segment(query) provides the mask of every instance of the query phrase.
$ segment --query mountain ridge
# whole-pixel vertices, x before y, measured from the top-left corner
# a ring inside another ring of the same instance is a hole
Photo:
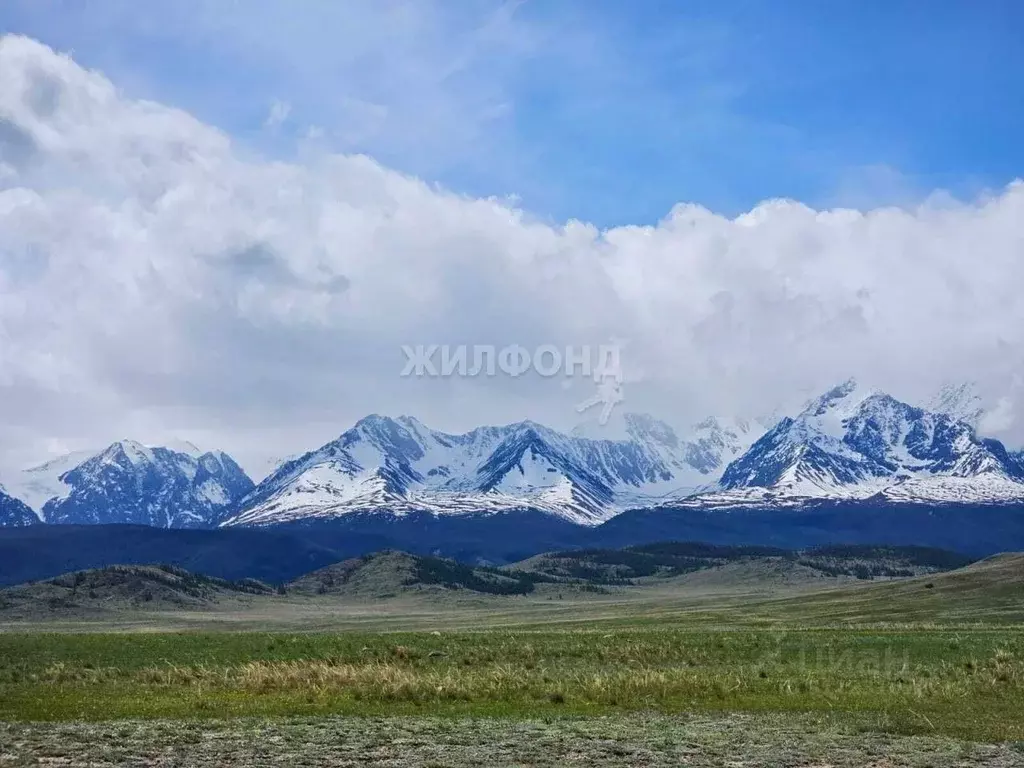
[[[582,525],[597,525],[628,506],[656,503],[676,492],[701,488],[717,480],[716,471],[741,443],[741,437],[707,421],[697,441],[680,440],[670,426],[644,414],[627,414],[628,440],[605,440],[562,433],[532,421],[477,428],[462,434],[441,433],[408,416],[393,418],[374,414],[364,418],[338,438],[282,466],[259,484],[225,523],[231,525],[337,517],[357,510],[384,509],[395,515],[421,511],[455,514],[483,514],[527,508],[542,510]]]
[[[742,507],[784,508],[820,500],[936,504],[1024,504],[1024,452],[1011,452],[998,440],[977,435],[977,398],[970,387],[945,387],[936,400],[950,413],[917,407],[848,379],[807,402],[799,412],[769,420],[710,417],[682,432],[646,413],[617,414],[613,440],[595,435],[591,425],[566,434],[529,420],[498,426],[482,426],[461,434],[434,430],[414,417],[371,414],[320,447],[283,462],[257,485],[223,452],[202,453],[189,443],[180,451],[122,440],[83,459],[74,453],[28,471],[25,483],[45,523],[137,523],[166,527],[267,526],[304,522],[331,522],[349,518],[363,526],[372,517],[418,525],[431,516],[465,519],[482,516],[540,514],[583,527],[596,527],[629,510],[681,507],[715,510]],[[23,510],[0,519],[0,524],[24,524]],[[46,491],[55,492],[40,508],[37,499]]]
[[[978,436],[972,425],[949,414],[934,412],[906,404],[882,392],[861,389],[852,378],[812,401],[798,415],[782,419],[724,471],[720,484],[724,493],[746,491],[751,499],[759,492],[771,492],[771,498],[867,498],[875,496],[940,503],[946,501],[998,502],[1024,500],[1024,473],[1018,456],[1008,451],[999,441]]]
[[[628,509],[678,504],[716,508],[737,505],[798,505],[813,499],[854,500],[877,499],[919,504],[1024,502],[1024,458],[993,439],[978,436],[974,425],[952,415],[916,407],[849,379],[810,401],[795,415],[782,417],[767,431],[743,420],[707,419],[683,439],[670,426],[645,414],[624,414],[616,428],[626,438],[600,441],[580,430],[568,435],[528,421],[497,427],[482,427],[460,436],[434,431],[411,417],[369,416],[331,443],[296,460],[257,487],[225,525],[263,525],[301,520],[328,520],[371,510],[396,517],[416,513],[466,515],[534,509],[583,525],[599,525]],[[947,392],[944,401],[962,410],[975,402],[961,389]]]

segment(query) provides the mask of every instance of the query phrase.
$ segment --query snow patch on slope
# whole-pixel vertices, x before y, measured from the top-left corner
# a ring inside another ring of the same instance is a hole
[[[24,502],[42,519],[42,509],[46,502],[55,498],[59,499],[66,498],[72,489],[60,480],[62,475],[96,454],[96,451],[79,451],[57,457],[37,466],[31,467],[14,474],[7,479],[10,494]]]

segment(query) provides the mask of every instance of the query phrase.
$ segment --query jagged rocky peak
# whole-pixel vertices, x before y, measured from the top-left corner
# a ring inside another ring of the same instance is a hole
[[[722,450],[733,452],[744,450],[758,437],[766,431],[759,422],[745,419],[716,416],[709,417],[693,426],[691,441]]]
[[[150,447],[133,440],[121,440],[111,445],[59,476],[65,492],[45,502],[42,509],[47,522],[66,524],[116,523],[142,524],[160,527],[205,527],[215,524],[226,509],[251,491],[253,483],[233,459],[221,451],[193,455],[161,447]]]
[[[798,415],[798,419],[820,418],[825,419],[840,420],[853,414],[863,401],[879,393],[877,390],[863,388],[855,378],[849,378],[807,403],[803,411]]]
[[[759,423],[740,418],[716,417],[709,417],[694,425],[690,438],[683,446],[683,454],[685,462],[705,475],[712,476],[721,471],[725,465],[744,452],[765,431]]]
[[[521,434],[538,437],[553,431],[548,428],[531,420],[525,420],[508,425],[508,428],[511,432]]]
[[[986,501],[1024,497],[1020,464],[998,441],[978,438],[972,425],[945,413],[938,413],[912,406],[882,392],[860,388],[850,379],[811,401],[797,417],[784,419],[727,468],[720,483],[724,489],[765,488],[787,495],[857,497],[893,494],[905,501],[910,490],[923,499],[943,497],[953,492],[951,483],[941,478],[958,478],[954,486],[958,500],[974,498]]]
[[[665,422],[657,419],[648,414],[638,413],[625,413],[624,417],[628,435],[633,439],[642,443],[653,442],[671,449],[677,449],[680,443],[680,439],[672,427]]]
[[[221,494],[225,505],[242,498],[253,489],[254,484],[247,474],[231,456],[222,451],[212,451],[200,454],[197,460],[197,472],[193,483],[208,495]]]
[[[350,430],[342,436],[343,443],[350,444],[359,438],[364,439],[386,453],[400,455],[409,460],[417,460],[423,457],[423,447],[417,438],[417,433],[410,429],[410,425],[389,417],[373,414],[362,419]]]
[[[110,445],[99,454],[97,459],[103,462],[122,464],[126,463],[132,466],[154,462],[154,456],[152,450],[133,440],[121,440]]]

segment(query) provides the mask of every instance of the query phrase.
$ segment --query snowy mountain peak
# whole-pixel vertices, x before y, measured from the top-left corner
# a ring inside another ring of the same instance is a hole
[[[154,459],[152,450],[133,440],[121,440],[110,445],[100,454],[101,458],[107,461],[118,463],[125,461],[135,466],[153,463]]]
[[[974,478],[982,501],[991,501],[992,489],[1024,499],[1024,473],[1018,461],[997,441],[978,438],[973,427],[946,414],[927,411],[902,402],[885,393],[859,389],[852,380],[832,389],[810,403],[796,418],[785,418],[724,471],[720,485],[727,490],[759,488],[794,497],[862,497],[888,494],[890,488],[899,485],[898,497],[905,500],[911,490],[940,497],[954,487],[959,501],[969,492],[969,483],[940,482],[937,478]]]
[[[354,425],[353,429],[369,429],[371,430],[396,423],[396,419],[376,413],[372,413],[362,418]]]
[[[663,421],[659,420],[648,414],[636,413],[625,413],[624,417],[627,427],[627,432],[630,438],[639,443],[644,444],[653,443],[673,450],[678,449],[681,441],[672,427]]]
[[[196,456],[162,447],[147,447],[134,440],[121,440],[65,470],[56,478],[51,478],[51,487],[59,482],[58,492],[41,506],[42,514],[47,522],[70,524],[97,523],[128,523],[167,527],[204,527],[216,522],[222,512],[252,489],[252,482],[232,459],[224,452],[210,452]],[[43,465],[51,470],[62,468],[67,462],[56,461]]]
[[[946,414],[957,420],[964,422],[975,428],[977,428],[985,411],[983,407],[981,398],[977,392],[977,385],[971,381],[957,384],[949,383],[944,384],[926,406],[929,411]]]
[[[423,454],[422,436],[410,430],[406,425],[395,419],[375,414],[362,419],[350,430],[342,435],[342,444],[351,445],[362,440],[367,442],[389,455],[401,458],[406,461],[422,458]]]
[[[555,436],[561,434],[537,422],[530,420],[525,420],[508,425],[506,429],[513,433],[533,437],[539,439],[551,439]]]
[[[205,453],[189,441],[174,441],[167,445],[146,445],[131,439],[124,439],[113,443],[98,453],[113,462],[126,461],[134,466],[152,464],[158,460],[155,451],[169,451],[176,454],[184,455],[199,459]]]
[[[428,427],[415,417],[407,415],[401,415],[396,420],[399,424],[413,433],[419,435],[425,435],[433,432]]]
[[[750,422],[740,418],[709,417],[694,425],[690,438],[684,446],[684,455],[687,463],[705,475],[712,477],[720,473],[726,465],[749,448],[752,443],[763,434],[764,430],[757,422]]]
[[[834,418],[842,419],[856,411],[862,402],[872,396],[879,393],[875,390],[867,389],[859,385],[855,378],[850,378],[809,402],[801,413],[799,417],[810,418],[825,418],[831,414]]]

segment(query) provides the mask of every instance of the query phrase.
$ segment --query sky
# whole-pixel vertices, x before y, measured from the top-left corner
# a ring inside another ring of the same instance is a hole
[[[369,412],[408,413],[450,431],[526,418],[569,428],[592,387],[572,377],[401,377],[404,345],[623,346],[625,408],[652,412],[680,426],[712,413],[758,416],[853,376],[907,399],[925,398],[945,381],[972,380],[994,414],[987,427],[1012,444],[1024,444],[1020,374],[1024,311],[1024,147],[1024,7],[1014,2],[758,2],[397,0],[304,3],[215,0],[169,2],[9,0],[0,6],[0,445],[0,471],[127,437],[151,443],[180,438],[234,452],[247,466],[313,448]]]

